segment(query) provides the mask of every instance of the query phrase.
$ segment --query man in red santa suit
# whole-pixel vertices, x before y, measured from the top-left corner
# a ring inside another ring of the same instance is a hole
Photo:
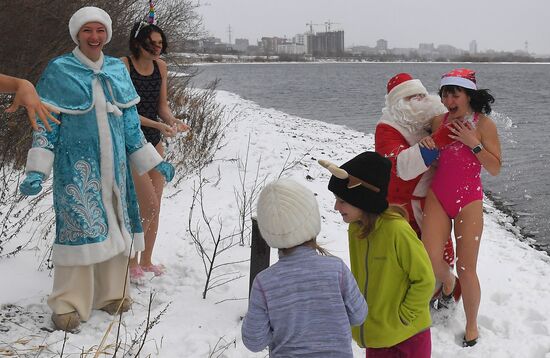
[[[419,79],[413,79],[408,73],[399,73],[390,79],[387,85],[387,94],[385,98],[385,106],[382,111],[382,116],[376,127],[375,134],[375,150],[392,161],[392,167],[388,192],[388,199],[390,203],[403,205],[409,213],[409,223],[421,239],[422,208],[434,171],[431,165],[438,156],[438,151],[419,147],[418,142],[424,137],[430,135],[431,119],[435,116],[445,112],[445,108],[442,104],[439,96],[429,94]],[[454,253],[452,240],[450,236],[443,254],[446,262],[451,265],[454,261]]]

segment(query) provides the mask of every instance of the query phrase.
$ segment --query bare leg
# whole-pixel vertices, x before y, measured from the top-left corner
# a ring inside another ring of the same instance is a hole
[[[477,274],[477,262],[483,226],[483,220],[482,201],[478,200],[471,203],[462,209],[454,221],[457,251],[457,272],[460,280],[462,291],[463,304],[466,317],[466,323],[465,336],[466,340],[471,340],[478,337],[478,333],[477,318],[481,293],[479,281]]]
[[[155,170],[152,170],[141,176],[134,172],[133,173],[135,188],[138,200],[143,231],[144,231],[145,247],[145,251],[141,253],[141,261],[145,253],[150,245],[147,243],[151,240],[150,229],[152,224],[158,216],[160,205],[157,198],[151,177],[151,173]],[[138,259],[136,254],[135,258],[130,260],[130,267],[134,267],[138,265]],[[151,254],[149,252],[148,256],[150,261]]]
[[[436,279],[443,284],[443,292],[446,294],[452,291],[454,284],[454,278],[451,272],[449,264],[444,259],[444,249],[451,230],[451,221],[434,194],[430,189],[426,197],[422,223],[422,241],[430,258]]]
[[[153,251],[157,236],[159,222],[160,206],[163,189],[165,182],[164,178],[157,170],[151,170],[148,174],[149,183],[148,188],[149,187],[148,193],[150,202],[154,202],[154,210],[151,214],[149,222],[146,231],[144,228],[145,238],[145,250],[141,253],[140,264],[141,266],[145,267],[153,265],[152,260]],[[161,143],[157,144],[156,148],[160,155],[163,156],[164,152],[163,144]],[[141,207],[141,200],[140,205]]]

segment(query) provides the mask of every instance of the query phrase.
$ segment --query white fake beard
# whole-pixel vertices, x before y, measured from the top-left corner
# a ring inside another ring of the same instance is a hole
[[[429,127],[431,119],[436,116],[445,112],[445,108],[441,102],[439,95],[428,95],[421,99],[414,98],[408,101],[403,98],[398,101],[391,107],[386,106],[382,111],[388,118],[386,119],[390,120],[407,129],[411,132],[416,132],[422,129]]]

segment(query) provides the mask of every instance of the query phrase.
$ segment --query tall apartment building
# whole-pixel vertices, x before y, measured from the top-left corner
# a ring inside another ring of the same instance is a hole
[[[469,51],[471,55],[474,55],[478,53],[477,43],[476,40],[472,40],[469,44]]]
[[[246,52],[248,48],[249,44],[249,40],[247,39],[235,39],[235,45],[232,47],[236,50],[242,52]]]
[[[388,41],[383,39],[378,39],[376,43],[376,49],[380,52],[387,52],[388,50]]]
[[[277,37],[262,37],[260,44],[264,54],[274,54],[277,52],[277,48],[279,44],[283,44],[284,43],[284,39]]]
[[[307,53],[319,57],[336,57],[340,56],[344,54],[344,31],[338,31],[322,32],[315,34],[309,34],[306,38],[306,45]]]

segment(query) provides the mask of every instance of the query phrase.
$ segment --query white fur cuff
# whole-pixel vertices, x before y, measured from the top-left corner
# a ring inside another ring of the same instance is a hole
[[[146,173],[157,165],[161,163],[163,160],[159,153],[156,150],[151,143],[148,143],[130,155],[130,160],[133,167],[138,173],[140,176]]]
[[[45,174],[46,178],[49,177],[53,166],[54,158],[54,153],[50,150],[42,148],[37,147],[29,149],[28,153],[25,172],[27,173],[33,171],[39,172]]]
[[[396,168],[398,177],[406,181],[411,180],[423,173],[428,169],[425,164],[420,151],[419,145],[415,143],[415,145],[405,150],[401,151],[398,155]]]

